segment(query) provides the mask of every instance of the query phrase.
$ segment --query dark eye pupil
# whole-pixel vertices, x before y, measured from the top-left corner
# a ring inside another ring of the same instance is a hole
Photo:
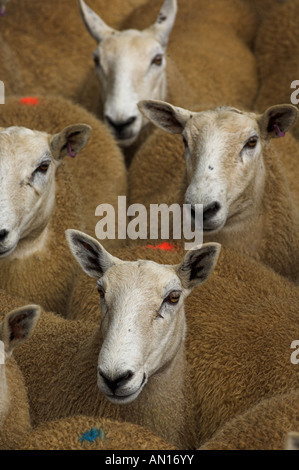
[[[246,146],[250,148],[254,148],[255,147],[257,143],[257,139],[256,138],[252,138],[254,139],[250,139],[247,143]]]
[[[49,167],[49,164],[42,164],[38,167],[37,171],[41,172],[42,173],[46,173]]]
[[[163,56],[160,54],[159,54],[156,56],[155,57],[152,62],[154,64],[160,66],[162,63]]]
[[[170,293],[167,300],[171,303],[177,303],[179,301],[180,295],[179,293]]]

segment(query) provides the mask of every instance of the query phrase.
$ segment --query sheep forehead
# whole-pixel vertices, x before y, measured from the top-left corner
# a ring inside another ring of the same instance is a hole
[[[120,296],[127,299],[131,298],[133,303],[137,301],[155,298],[159,302],[164,296],[167,291],[172,288],[180,288],[180,281],[172,266],[161,265],[152,261],[144,260],[134,262],[125,262],[119,265],[116,265],[110,268],[104,277],[103,281],[110,293],[112,292],[119,298]]]
[[[186,127],[186,134],[196,147],[204,147],[207,149],[214,144],[218,147],[226,148],[228,147],[232,148],[239,143],[243,144],[244,139],[255,133],[258,133],[258,125],[254,114],[244,113],[236,109],[223,107],[210,111],[198,113],[194,113],[187,122]]]
[[[159,48],[159,44],[155,38],[149,33],[136,30],[126,30],[121,32],[116,32],[110,35],[103,41],[99,44],[99,49],[101,60],[105,60],[113,63],[114,60],[136,59],[140,60]],[[136,67],[136,63],[131,65]]]
[[[46,153],[50,154],[48,140],[48,134],[24,128],[7,128],[4,132],[0,132],[0,161],[11,161],[15,160],[19,163],[21,162],[29,166]]]

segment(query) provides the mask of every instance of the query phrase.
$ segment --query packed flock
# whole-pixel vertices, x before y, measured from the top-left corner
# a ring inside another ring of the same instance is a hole
[[[299,14],[299,0],[129,0],[0,0],[0,79],[5,88],[5,101],[0,111],[0,449],[100,449],[104,450],[173,449],[282,449],[298,447],[299,417],[299,366],[296,352],[299,342],[299,125],[295,86],[299,87],[299,35],[296,20]],[[153,240],[148,225],[142,238],[123,236],[134,213],[120,211],[119,196],[125,196],[127,207],[143,206],[148,214],[152,205],[189,205],[194,226],[197,203],[202,205],[203,243],[185,251],[185,239],[177,240],[173,234]],[[95,227],[108,208],[112,208],[114,237],[99,240]]]

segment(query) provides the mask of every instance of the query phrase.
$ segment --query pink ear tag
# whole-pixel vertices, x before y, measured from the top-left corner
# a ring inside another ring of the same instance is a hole
[[[0,18],[2,16],[6,16],[6,10],[5,6],[0,6]]]
[[[67,148],[68,154],[70,157],[75,158],[77,154],[72,152],[71,145],[69,141],[67,144]]]
[[[275,125],[273,126],[275,130],[278,137],[284,137],[285,135],[285,133],[284,132],[280,130],[279,126],[277,124],[273,124]]]

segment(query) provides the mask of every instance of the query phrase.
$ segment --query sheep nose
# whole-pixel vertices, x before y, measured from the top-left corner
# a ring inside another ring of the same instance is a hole
[[[110,126],[118,133],[120,133],[125,129],[127,128],[136,121],[136,116],[133,116],[129,118],[125,121],[115,121],[107,115],[105,117]]]
[[[203,212],[203,222],[210,220],[211,218],[215,216],[218,211],[220,210],[221,206],[218,201],[214,201],[214,202],[204,207]]]
[[[0,243],[3,242],[8,234],[8,231],[4,229],[2,230],[0,230]]]
[[[112,380],[104,374],[102,370],[99,368],[98,370],[99,374],[103,379],[105,383],[114,394],[118,387],[120,387],[124,385],[128,382],[130,381],[133,376],[133,372],[129,370],[124,373],[120,375],[116,378]]]

